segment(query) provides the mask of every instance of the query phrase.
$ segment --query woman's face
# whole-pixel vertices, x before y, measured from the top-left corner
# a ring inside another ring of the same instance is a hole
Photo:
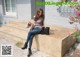
[[[41,16],[42,15],[42,11],[40,9],[38,12],[38,16]]]

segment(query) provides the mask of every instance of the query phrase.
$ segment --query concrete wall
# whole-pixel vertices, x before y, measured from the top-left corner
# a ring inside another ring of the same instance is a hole
[[[60,16],[59,12],[57,10],[58,7],[56,6],[45,6],[45,24],[52,25],[58,25],[68,27],[73,27],[73,26],[69,24],[69,19],[66,17],[64,17]],[[64,26],[64,24],[65,24],[65,25]]]
[[[26,21],[31,19],[31,0],[16,0],[16,4],[17,8],[16,6],[17,10],[17,18],[22,20],[26,20]]]

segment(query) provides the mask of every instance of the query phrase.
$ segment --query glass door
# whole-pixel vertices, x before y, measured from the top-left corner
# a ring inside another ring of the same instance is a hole
[[[16,0],[4,0],[5,10],[5,14],[8,15],[16,16]]]

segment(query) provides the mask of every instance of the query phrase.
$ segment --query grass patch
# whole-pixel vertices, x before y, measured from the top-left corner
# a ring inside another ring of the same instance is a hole
[[[23,42],[22,41],[18,41],[15,45],[20,48],[23,46]]]

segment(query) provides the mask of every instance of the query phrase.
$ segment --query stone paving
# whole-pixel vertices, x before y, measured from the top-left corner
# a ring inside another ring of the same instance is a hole
[[[29,50],[25,49],[27,50],[23,50],[15,45],[16,42],[7,38],[0,37],[0,57],[5,57],[3,56],[1,56],[1,45],[3,44],[8,45],[6,44],[12,45],[13,49],[13,55],[10,57],[27,57],[28,52],[27,51]],[[69,50],[68,54],[67,52],[66,55],[63,57],[80,57],[80,43],[79,43],[74,51],[73,49]],[[38,51],[34,49],[33,48],[32,53],[33,53],[31,57],[53,57],[55,56],[51,56],[42,52]],[[5,56],[7,57],[8,57],[10,56]]]
[[[16,42],[7,38],[2,38],[4,37],[1,38],[0,36],[0,57],[4,57],[2,56],[1,55],[1,45],[5,44],[6,45],[12,45],[13,49],[13,55],[11,57],[27,57],[28,52],[27,51],[29,50],[25,49],[27,50],[23,50],[15,45]],[[39,51],[37,51],[34,49],[33,48],[32,53],[33,53],[31,57],[51,57],[51,56]],[[7,56],[5,57],[9,57],[10,56]]]
[[[70,48],[70,50],[66,53],[64,57],[80,57],[80,43],[75,43],[75,44],[74,48]]]

